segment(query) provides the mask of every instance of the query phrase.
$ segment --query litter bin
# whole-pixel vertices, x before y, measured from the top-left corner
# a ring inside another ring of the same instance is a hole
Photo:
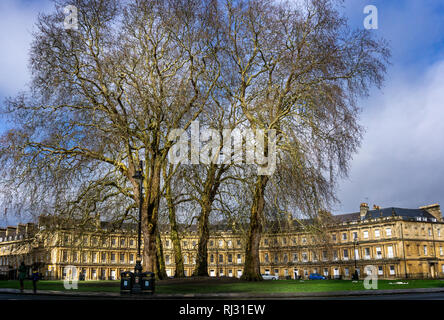
[[[121,273],[121,279],[120,292],[123,293],[131,293],[131,292],[133,285],[134,279],[134,275],[132,272],[128,271]]]
[[[153,272],[144,272],[140,274],[140,279],[141,289],[142,293],[151,294],[153,294],[155,290],[155,277]]]

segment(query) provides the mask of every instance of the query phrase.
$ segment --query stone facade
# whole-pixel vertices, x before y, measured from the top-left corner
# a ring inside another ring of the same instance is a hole
[[[369,266],[374,266],[379,278],[444,278],[444,223],[439,205],[424,206],[418,209],[384,208],[375,207],[370,211],[367,204],[361,204],[359,212],[333,216],[334,222],[328,228],[328,241],[321,244],[312,234],[294,226],[278,233],[265,233],[261,240],[260,251],[261,273],[276,275],[280,278],[307,278],[310,273],[319,273],[331,278],[350,279],[356,268],[361,275],[367,274]],[[51,233],[51,237],[40,237],[42,225],[37,226],[30,224],[0,229],[0,273],[11,278],[15,277],[19,263],[24,260],[27,265],[36,265],[44,276],[49,279],[61,279],[69,275],[87,280],[100,280],[119,279],[122,271],[133,270],[137,252],[137,235],[134,228],[117,232],[88,231],[78,235],[63,229]],[[212,233],[208,248],[208,271],[211,276],[241,277],[245,252],[244,239],[242,235],[226,230]],[[184,234],[181,240],[186,276],[190,276],[194,270],[198,239],[195,231]],[[168,276],[174,276],[175,267],[172,245],[168,232],[163,232],[162,237],[166,269]]]

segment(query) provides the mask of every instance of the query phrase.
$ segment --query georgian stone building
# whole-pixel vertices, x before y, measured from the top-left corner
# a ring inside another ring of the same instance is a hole
[[[277,275],[281,278],[307,278],[310,273],[319,273],[331,278],[349,279],[356,270],[361,274],[370,272],[370,265],[380,278],[444,278],[444,223],[439,205],[435,204],[416,209],[384,208],[374,207],[371,211],[366,203],[362,203],[359,212],[332,216],[333,223],[329,224],[327,235],[328,241],[321,243],[312,234],[298,227],[294,220],[286,230],[265,233],[262,238],[260,248],[261,273]],[[112,231],[102,222],[95,228],[80,233],[63,227],[52,229],[43,236],[45,229],[51,223],[42,216],[38,225],[30,224],[0,229],[0,274],[14,279],[19,263],[24,260],[28,266],[35,265],[47,279],[61,279],[67,276],[81,277],[87,280],[118,279],[122,271],[133,270],[137,252],[137,234],[134,226],[126,226],[116,231]],[[208,271],[211,276],[238,277],[242,276],[245,250],[243,235],[220,229],[213,233],[210,239],[208,249]],[[196,232],[190,231],[183,235],[181,243],[187,277],[194,271],[198,240]],[[162,232],[163,248],[167,274],[173,277],[175,268],[172,244],[168,232]]]

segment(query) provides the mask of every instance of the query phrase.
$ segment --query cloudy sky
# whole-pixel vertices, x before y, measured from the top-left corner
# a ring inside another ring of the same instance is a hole
[[[384,88],[372,90],[370,96],[359,103],[362,108],[361,122],[366,129],[361,148],[352,161],[349,178],[342,181],[339,187],[338,194],[341,203],[332,209],[334,213],[345,213],[357,211],[361,202],[388,207],[393,206],[411,208],[434,203],[444,204],[444,35],[444,0],[383,0],[379,1],[361,0],[345,0],[344,10],[352,26],[362,29],[365,16],[363,10],[366,5],[375,5],[378,11],[378,28],[371,31],[389,40],[392,52],[392,64],[389,68]],[[27,0],[0,0],[0,104],[7,96],[13,96],[25,88],[29,75],[27,67],[29,46],[32,38],[32,32],[38,13],[51,10],[52,5],[49,1]],[[0,118],[0,133],[9,126]],[[17,223],[14,218],[7,221],[0,221],[0,225]]]

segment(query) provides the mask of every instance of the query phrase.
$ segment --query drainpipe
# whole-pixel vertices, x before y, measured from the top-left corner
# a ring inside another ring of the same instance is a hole
[[[403,252],[405,268],[405,276],[406,280],[408,278],[407,269],[406,257],[405,250],[405,243],[403,235],[403,225],[401,222],[401,233],[403,248]]]

